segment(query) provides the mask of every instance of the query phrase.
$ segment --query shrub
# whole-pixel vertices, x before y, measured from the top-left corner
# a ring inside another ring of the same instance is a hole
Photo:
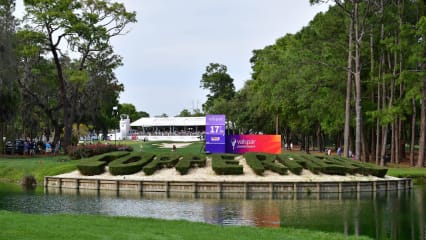
[[[308,155],[295,154],[290,156],[300,165],[305,169],[307,169],[312,172],[312,173],[317,174],[320,172],[321,168],[316,162],[318,159],[311,160],[313,159],[307,157]]]
[[[124,145],[104,144],[99,143],[97,144],[82,144],[75,146],[70,146],[67,148],[68,154],[72,159],[75,159],[86,158],[110,152],[119,151],[133,151],[132,147]]]
[[[110,152],[112,153],[107,153],[90,158],[81,160],[81,161],[78,165],[77,163],[77,168],[80,172],[81,174],[89,176],[101,174],[105,171],[105,166],[110,162],[116,159],[124,156],[130,153],[126,152]]]
[[[239,155],[231,154],[213,154],[212,157],[212,167],[216,174],[221,175],[236,175],[243,174],[243,168],[239,163],[239,162],[235,160],[235,157]]]
[[[143,170],[146,175],[151,175],[157,170],[165,167],[168,168],[174,167],[178,162],[180,157],[181,156],[175,153],[163,153],[159,155],[158,154],[155,159],[142,168],[144,169]]]
[[[155,155],[150,153],[146,153],[134,152],[133,153],[115,160],[111,162],[108,166],[109,166],[109,170],[112,175],[124,175],[133,174],[138,172],[141,171],[144,166],[154,159]]]
[[[287,174],[288,170],[288,168],[280,163],[277,159],[277,155],[267,154],[263,154],[264,159],[262,161],[262,157],[260,158],[266,170],[267,169],[277,173],[281,175],[283,175]],[[260,156],[262,156],[261,154]]]
[[[187,174],[190,168],[196,166],[201,167],[205,167],[206,165],[206,158],[205,156],[197,155],[183,155],[182,157],[176,165],[175,167],[178,172],[182,175],[183,175]]]
[[[342,157],[326,157],[340,163],[341,164],[346,166],[351,169],[352,173],[357,173],[365,175],[370,175],[382,178],[385,177],[388,170],[389,169],[385,168],[369,163],[357,161],[348,158]]]
[[[255,174],[259,175],[263,175],[265,169],[260,159],[259,160],[260,155],[258,158],[259,153],[249,152],[244,154],[244,157],[247,163],[255,173]]]
[[[277,156],[278,161],[284,165],[293,173],[297,175],[300,175],[303,169],[303,166],[302,166],[294,160],[291,160],[289,155],[282,154]]]

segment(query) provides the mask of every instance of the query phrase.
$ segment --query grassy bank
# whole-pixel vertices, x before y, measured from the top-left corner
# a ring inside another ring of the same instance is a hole
[[[403,178],[416,178],[420,179],[422,178],[426,178],[426,168],[403,167],[394,166],[393,167],[389,167],[388,170],[387,175]]]
[[[60,239],[64,240],[71,239],[87,240],[104,239],[155,239],[170,240],[174,239],[197,240],[222,239],[231,240],[243,239],[247,240],[274,239],[312,239],[325,240],[344,239],[348,240],[355,239],[371,239],[366,237],[361,237],[345,236],[339,233],[329,233],[299,229],[279,228],[280,229],[245,227],[225,227],[214,225],[184,221],[174,221],[143,218],[113,217],[104,216],[72,215],[31,215],[0,211],[0,222],[1,228],[0,235],[0,239],[31,239],[35,240]]]
[[[0,181],[5,182],[20,183],[23,177],[27,175],[31,175],[35,177],[38,183],[42,183],[45,176],[51,176],[72,171],[76,169],[76,165],[79,161],[70,161],[68,157],[60,156],[48,156],[26,157],[7,157],[3,156],[0,160]]]

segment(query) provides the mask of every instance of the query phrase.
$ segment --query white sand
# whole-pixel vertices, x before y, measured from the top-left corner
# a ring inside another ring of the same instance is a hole
[[[160,148],[170,148],[170,150],[173,146],[173,145],[177,148],[182,148],[186,147],[191,144],[193,143],[162,143],[161,145],[160,143]]]
[[[394,177],[388,176],[384,178],[379,178],[374,176],[352,175],[341,176],[339,175],[314,174],[307,170],[303,170],[301,175],[296,175],[290,172],[286,175],[280,175],[271,171],[265,171],[263,176],[257,176],[247,164],[244,158],[241,156],[236,158],[243,167],[244,175],[216,175],[211,166],[211,158],[207,158],[207,162],[206,167],[200,168],[191,168],[187,175],[182,175],[174,168],[157,170],[154,174],[149,176],[145,175],[143,171],[130,175],[123,175],[113,176],[107,171],[101,175],[89,176],[84,176],[77,170],[72,172],[59,175],[56,177],[71,178],[102,179],[106,179],[117,180],[119,179],[134,180],[166,181],[203,181],[252,182],[293,182],[297,181],[302,182],[313,182],[336,181],[363,181],[382,180],[399,179]]]

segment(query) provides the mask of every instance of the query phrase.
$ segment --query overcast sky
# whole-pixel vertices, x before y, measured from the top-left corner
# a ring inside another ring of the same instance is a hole
[[[148,112],[152,117],[165,113],[170,116],[175,116],[185,109],[201,108],[206,99],[208,92],[200,88],[201,77],[209,63],[219,63],[227,66],[228,72],[233,79],[237,90],[242,88],[246,80],[250,79],[251,71],[249,60],[252,56],[252,51],[273,44],[275,40],[289,33],[295,33],[308,24],[318,12],[327,10],[329,6],[323,5],[310,6],[309,0],[166,0],[122,0],[129,11],[136,11],[138,22],[129,26],[130,32],[126,35],[115,38],[112,42],[116,52],[123,57],[124,65],[116,70],[116,75],[120,82],[124,84],[125,89],[120,96],[120,103],[132,103],[138,111]]]

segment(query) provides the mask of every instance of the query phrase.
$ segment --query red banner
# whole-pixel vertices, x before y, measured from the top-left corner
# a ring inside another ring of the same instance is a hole
[[[261,152],[275,154],[280,154],[282,149],[281,142],[281,135],[228,135],[226,139],[226,152],[229,153],[242,154],[246,152]]]

